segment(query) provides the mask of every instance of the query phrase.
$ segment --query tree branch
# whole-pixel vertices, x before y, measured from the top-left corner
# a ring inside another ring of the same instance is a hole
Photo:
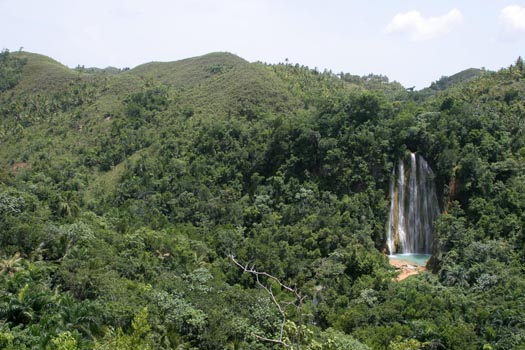
[[[279,337],[278,339],[267,338],[254,334],[254,336],[258,339],[282,345],[291,349],[292,344],[286,343],[284,339],[284,327],[287,319],[284,306],[294,305],[297,309],[299,317],[299,324],[297,338],[297,343],[298,349],[300,349],[302,326],[302,310],[303,302],[307,296],[302,296],[298,289],[290,287],[284,284],[276,277],[265,272],[257,271],[253,266],[249,267],[249,265],[243,265],[237,261],[233,255],[228,256],[232,261],[233,263],[239,267],[245,272],[253,274],[255,277],[257,285],[266,291],[270,296],[273,303],[277,308],[282,318]],[[272,280],[279,284],[281,288],[293,294],[296,300],[293,302],[279,303],[271,289],[262,283],[258,277],[262,276]]]

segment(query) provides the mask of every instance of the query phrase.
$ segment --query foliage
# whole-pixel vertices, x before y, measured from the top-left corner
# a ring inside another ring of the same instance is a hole
[[[51,340],[51,345],[47,347],[49,348],[47,349],[54,350],[74,350],[78,349],[76,339],[72,336],[70,332],[63,332],[65,333],[61,333],[56,337]]]
[[[26,60],[17,57],[13,57],[8,50],[2,50],[0,53],[0,92],[13,88],[19,81],[22,77],[22,69],[26,62]]]
[[[261,339],[282,339],[281,345],[298,344],[304,349],[517,349],[525,345],[524,277],[525,175],[525,71],[521,59],[499,72],[465,73],[441,81],[430,91],[412,92],[380,75],[358,77],[347,73],[335,74],[298,65],[250,63],[228,53],[216,53],[172,63],[151,63],[129,70],[70,69],[42,55],[2,52],[0,78],[6,87],[0,91],[0,349],[277,349],[280,345]],[[442,214],[436,223],[430,272],[398,282],[383,253],[392,167],[408,151],[419,152],[433,166]],[[265,271],[276,279],[261,278],[263,288],[252,275],[243,273],[227,256],[234,256],[250,270]],[[298,293],[299,301],[283,285]]]

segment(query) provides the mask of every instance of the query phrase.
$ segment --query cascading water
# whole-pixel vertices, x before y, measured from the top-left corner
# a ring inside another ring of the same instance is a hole
[[[390,188],[390,196],[391,200],[389,218],[387,243],[390,254],[430,254],[432,249],[432,234],[434,222],[440,213],[434,182],[434,175],[430,167],[423,157],[411,152],[409,170],[405,170],[404,160],[400,160],[397,169],[393,170]]]

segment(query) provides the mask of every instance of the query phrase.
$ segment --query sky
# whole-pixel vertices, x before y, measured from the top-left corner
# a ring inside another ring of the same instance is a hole
[[[370,0],[366,1],[342,0],[94,0],[87,1],[66,0],[0,0],[0,48],[12,51],[23,50],[47,55],[70,67],[81,65],[88,67],[133,67],[150,61],[173,61],[217,51],[229,51],[251,61],[278,63],[286,60],[322,70],[363,75],[371,73],[382,74],[409,87],[423,88],[443,76],[447,76],[471,67],[495,70],[510,65],[520,56],[525,56],[525,0],[467,0],[463,1],[435,0]]]

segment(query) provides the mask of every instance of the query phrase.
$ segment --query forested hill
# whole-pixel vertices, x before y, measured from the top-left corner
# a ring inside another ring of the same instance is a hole
[[[430,85],[429,89],[434,90],[444,90],[454,85],[460,84],[477,78],[483,75],[486,71],[483,69],[470,68],[457,73],[449,77],[445,76],[441,77],[438,81],[434,82]]]
[[[521,59],[499,71],[450,80],[431,91],[413,92],[379,74],[361,77],[346,73],[321,72],[301,65],[250,63],[230,53],[214,53],[171,63],[148,63],[132,69],[68,68],[45,56],[30,53],[2,51],[0,61],[0,349],[385,349],[525,349],[525,158],[525,68]],[[430,271],[398,282],[384,254],[389,205],[389,184],[396,161],[413,151],[423,156],[433,169],[442,214],[436,222]]]

